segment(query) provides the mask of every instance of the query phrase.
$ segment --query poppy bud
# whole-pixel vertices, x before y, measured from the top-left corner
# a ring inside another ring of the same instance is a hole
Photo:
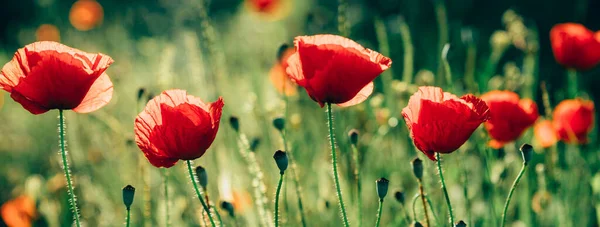
[[[376,181],[376,187],[378,196],[380,199],[380,201],[384,201],[383,200],[387,194],[388,190],[389,182],[390,181],[385,178],[381,178],[377,180]]]
[[[283,56],[284,56],[284,54],[289,47],[290,49],[290,45],[286,43],[285,43],[283,44],[279,47],[279,48],[277,52],[277,56],[276,57],[278,61],[281,61]]]
[[[284,151],[278,150],[274,153],[273,159],[274,158],[277,165],[280,171],[280,175],[281,173],[282,175],[287,168],[288,166],[288,159],[287,155]]]
[[[423,227],[423,225],[419,222],[415,221],[417,222],[414,222],[412,226],[415,227]]]
[[[122,193],[123,201],[125,205],[127,210],[129,210],[133,201],[135,193],[135,188],[129,184],[122,189]]]
[[[138,90],[137,97],[138,102],[140,102],[141,101],[143,97],[146,92],[145,88],[141,87],[143,88],[139,88]]]
[[[273,119],[273,125],[277,130],[282,131],[283,131],[283,130],[285,126],[285,118],[281,117],[280,117]]]
[[[413,170],[413,172],[415,176],[419,181],[422,179],[423,173],[423,165],[422,160],[417,157],[418,158],[413,159],[413,160],[411,163]]]
[[[208,178],[207,173],[204,167],[200,166],[197,166],[195,170],[196,174],[196,175],[198,179],[199,184],[204,188],[206,188],[208,183]]]
[[[397,201],[402,204],[404,204],[405,200],[405,196],[403,191],[398,191],[396,192],[395,192],[394,196]]]
[[[234,207],[232,203],[226,201],[222,201],[224,202],[221,202],[221,208],[227,211],[231,217],[234,217],[235,215],[234,211]]]
[[[522,153],[522,157],[525,165],[527,165],[531,159],[532,158],[533,148],[531,145],[527,144],[523,144],[520,148],[520,150]]]
[[[353,129],[349,131],[348,136],[352,145],[356,146],[358,141],[359,134],[358,130],[354,129]]]
[[[231,116],[229,120],[231,127],[237,132],[239,132],[239,119],[237,117],[233,116]]]
[[[255,138],[251,141],[249,149],[253,152],[255,152],[260,144],[260,138]]]
[[[467,226],[465,222],[461,220],[454,225],[456,227],[466,227]]]

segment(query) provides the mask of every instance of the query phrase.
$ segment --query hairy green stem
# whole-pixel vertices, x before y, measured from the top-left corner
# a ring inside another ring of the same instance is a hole
[[[376,223],[375,227],[379,227],[380,226],[380,222],[382,214],[383,203],[383,199],[380,199],[379,201],[379,205],[377,217]]]
[[[208,190],[206,187],[202,187],[203,193],[204,191],[206,203],[210,210],[212,208],[214,211],[215,215],[219,221],[221,227],[222,225],[223,227],[223,223],[222,218],[219,213],[217,209],[213,204],[212,206],[209,199]]]
[[[170,211],[170,205],[168,189],[168,173],[166,168],[164,168],[162,169],[163,177],[163,187],[165,198],[165,208],[166,226],[169,227],[170,225],[170,214],[169,209]]]
[[[336,189],[336,193],[338,198],[344,224],[345,227],[348,227],[349,225],[346,212],[344,203],[343,201],[341,187],[339,181],[339,177],[337,169],[337,157],[335,147],[335,139],[333,129],[333,119],[331,107],[331,103],[326,103],[327,107],[327,111],[329,131],[329,136],[331,149],[332,159],[333,176],[334,178]]]
[[[360,158],[359,153],[357,148],[353,143],[352,147],[353,157],[355,164],[355,168],[354,172],[357,190],[357,211],[358,227],[362,226],[362,204],[361,189],[360,166]]]
[[[426,226],[430,227],[430,222],[428,214],[427,206],[426,201],[423,184],[421,181],[421,180],[418,181],[419,185],[419,193],[421,197],[422,201],[423,208],[424,210],[424,214],[426,222]]]
[[[440,153],[436,152],[437,166],[441,184],[442,189],[444,193],[446,203],[447,203],[448,210],[450,219],[450,225],[452,226],[454,222],[454,218],[451,204],[447,190],[444,178],[441,164],[441,160]]]
[[[502,218],[501,227],[503,227],[505,226],[506,216],[507,210],[514,192],[520,180],[525,172],[527,165],[528,164],[524,162],[520,171],[517,177],[513,183],[506,200],[503,211],[502,216]]]
[[[63,110],[59,108],[59,132],[60,146],[63,168],[66,179],[68,190],[69,198],[69,202],[74,216],[75,222],[77,227],[81,226],[79,218],[79,212],[71,178],[71,172],[68,163],[65,139],[65,124]]]
[[[278,227],[279,225],[279,197],[283,181],[284,177],[284,173],[282,170],[281,172],[277,188],[276,192],[274,213],[275,223],[275,227]]]
[[[191,162],[190,160],[186,160],[187,167],[188,169],[189,175],[193,184],[195,191],[196,194],[202,205],[204,209],[207,213],[212,227],[216,227],[216,225],[210,212],[210,210],[204,201],[196,181],[197,181],[196,177],[192,168]]]
[[[130,209],[126,209],[126,227],[129,227],[130,225]]]

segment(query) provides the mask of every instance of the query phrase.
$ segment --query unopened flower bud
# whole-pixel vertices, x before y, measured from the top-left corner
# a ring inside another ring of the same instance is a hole
[[[226,201],[222,201],[224,202],[221,202],[221,208],[227,211],[230,216],[230,217],[234,217],[235,215],[234,211],[234,207],[232,203]]]
[[[233,116],[231,116],[229,120],[231,126],[237,133],[239,130],[239,119],[237,117]]]
[[[422,180],[423,172],[423,165],[422,160],[417,157],[418,158],[413,159],[413,160],[411,163],[413,170],[413,172],[415,176],[419,181]]]
[[[383,200],[387,194],[388,190],[389,182],[390,181],[385,178],[381,178],[377,180],[376,181],[376,187],[378,196],[381,202]]]
[[[527,144],[523,144],[520,148],[521,153],[522,151],[522,156],[524,163],[524,164],[528,164],[532,157],[533,149],[533,148],[531,145]]]
[[[256,137],[255,139],[254,137],[250,143],[250,148],[249,146],[250,151],[255,152],[256,152],[257,149],[260,144],[260,138]]]
[[[286,43],[285,43],[283,44],[279,47],[279,48],[277,52],[277,56],[276,56],[278,61],[281,61],[283,57],[286,50],[290,48],[290,45]]]
[[[402,204],[404,204],[405,200],[405,196],[403,191],[398,191],[396,192],[395,192],[394,196],[397,201]]]
[[[412,225],[414,227],[423,227],[423,225],[419,222],[415,221]]]
[[[278,117],[273,120],[273,125],[277,130],[282,131],[285,127],[285,119],[282,117]]]
[[[456,227],[466,227],[467,226],[465,222],[461,220],[454,225]]]
[[[196,174],[196,175],[198,179],[199,184],[204,188],[206,188],[208,183],[208,178],[207,173],[204,167],[200,166],[197,166],[195,170]]]
[[[130,210],[130,208],[133,202],[135,193],[135,188],[129,184],[122,189],[122,194],[124,205],[125,205],[127,210]]]
[[[144,95],[146,92],[145,88],[141,87],[143,88],[139,88],[138,90],[137,97],[138,102],[140,102],[144,96]]]
[[[352,145],[356,146],[358,141],[359,134],[358,130],[354,129],[353,129],[349,131],[348,136],[350,141]]]
[[[288,159],[287,155],[284,151],[278,150],[274,153],[273,159],[274,158],[277,165],[280,171],[280,175],[281,173],[282,175],[287,168],[288,166]]]

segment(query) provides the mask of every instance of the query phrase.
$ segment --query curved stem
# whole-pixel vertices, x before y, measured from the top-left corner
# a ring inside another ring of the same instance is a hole
[[[331,107],[331,103],[327,103],[327,110],[329,130],[329,136],[331,149],[332,159],[332,165],[334,178],[336,189],[337,196],[338,198],[341,211],[344,224],[344,226],[348,227],[349,225],[346,212],[344,203],[343,201],[341,189],[339,181],[339,177],[337,169],[337,160],[335,148],[335,140],[333,130],[333,119]]]
[[[210,210],[204,201],[196,181],[196,177],[193,170],[192,169],[191,161],[190,160],[186,160],[186,162],[190,178],[191,178],[196,194],[202,205],[204,209],[207,213],[212,227],[216,227],[216,225],[211,214],[210,215]]]
[[[419,179],[419,190],[420,196],[422,200],[422,204],[423,206],[426,223],[426,226],[430,226],[430,224],[427,207],[425,195],[423,185],[423,184]]]
[[[283,181],[284,177],[284,175],[283,170],[280,175],[280,176],[276,192],[275,203],[275,209],[274,213],[275,217],[275,227],[279,226],[279,197]]]
[[[407,226],[410,226],[411,222],[411,221],[409,213],[404,204],[401,205],[403,206],[401,206],[404,212],[405,216],[405,220],[407,224]]]
[[[165,196],[165,208],[166,226],[169,227],[170,225],[170,214],[169,210],[170,206],[169,202],[168,183],[168,173],[166,168],[164,168],[162,169],[163,175],[163,184]]]
[[[211,207],[214,211],[215,215],[219,221],[221,227],[222,225],[223,227],[223,223],[222,218],[219,213],[215,206],[210,204],[209,198],[208,191],[206,187],[202,187],[203,193],[204,191],[206,203],[210,210]]]
[[[379,202],[379,206],[378,210],[377,219],[375,227],[379,227],[380,226],[380,222],[382,213],[383,203],[383,199],[380,199]]]
[[[446,186],[441,165],[440,153],[436,153],[437,165],[442,189],[444,193],[447,205],[450,218],[450,224],[453,225],[454,221],[454,217],[453,215],[451,203],[449,197]]]
[[[355,163],[355,168],[354,172],[357,190],[357,204],[358,208],[357,210],[358,226],[361,227],[362,225],[362,210],[361,189],[360,166],[360,159],[358,150],[356,146],[352,145],[353,154],[353,158]]]
[[[301,191],[299,182],[297,172],[295,161],[293,156],[293,152],[288,149],[287,138],[286,133],[287,135],[287,131],[283,131],[285,130],[285,125],[284,128],[280,133],[282,140],[284,144],[284,148],[288,155],[289,160],[291,169],[292,179],[294,183],[294,186],[297,197],[298,206],[300,214],[302,226],[305,227],[307,226],[306,223],[301,195]],[[287,122],[288,116],[288,109],[287,104],[288,100],[286,96],[285,99],[286,105],[285,118]]]
[[[67,156],[67,152],[65,148],[65,127],[63,110],[59,108],[59,130],[60,146],[63,168],[63,170],[66,178],[68,190],[69,198],[69,202],[74,215],[75,222],[77,227],[81,226],[79,218],[79,212],[76,199],[76,196],[75,196],[70,173],[71,172],[68,163]]]
[[[516,188],[526,169],[527,165],[526,163],[523,163],[522,167],[510,190],[506,200],[502,215],[502,222],[501,226],[503,227],[505,226],[506,214],[513,194]]]
[[[130,209],[126,209],[126,214],[127,212],[126,217],[126,227],[129,227],[130,225]]]

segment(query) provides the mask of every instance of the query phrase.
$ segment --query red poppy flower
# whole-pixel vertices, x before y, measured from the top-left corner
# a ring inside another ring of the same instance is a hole
[[[573,99],[569,100],[565,100],[561,102],[555,107],[553,115],[553,124],[558,136],[560,140],[570,143],[587,143],[588,139],[587,138],[588,133],[592,130],[594,122],[594,103],[591,101],[579,99]]]
[[[295,48],[289,48],[284,50],[277,62],[274,64],[269,73],[269,76],[271,81],[278,92],[287,96],[295,96],[297,93],[297,86],[289,77],[286,72],[286,69],[288,65],[287,60],[291,55],[295,53]]]
[[[534,126],[534,136],[538,144],[543,148],[548,148],[554,145],[558,140],[555,130],[551,121],[549,120],[542,120],[537,122]]]
[[[418,91],[410,97],[408,105],[401,111],[412,138],[416,147],[431,159],[435,161],[435,152],[442,153],[450,153],[456,150],[467,141],[476,128],[482,123],[489,119],[489,110],[484,101],[472,95],[465,95],[460,98],[448,92],[443,92],[441,88],[437,87],[419,87]]]
[[[2,219],[7,226],[16,227],[27,227],[32,226],[32,221],[36,215],[36,209],[34,200],[27,196],[22,195],[18,197],[3,204],[0,209],[0,212]]]
[[[72,109],[76,112],[83,113],[92,112],[106,105],[112,97],[113,85],[105,71],[113,61],[109,56],[99,53],[95,54],[87,53],[52,41],[43,41],[30,44],[17,51],[12,60],[3,67],[0,76],[0,87],[10,93],[12,98],[30,112],[34,114],[41,114],[53,109]]]
[[[562,23],[554,26],[550,32],[550,39],[552,48],[556,61],[560,64],[568,68],[574,68],[580,70],[587,70],[597,65],[600,61],[600,32],[594,33],[581,24],[571,23]]]
[[[351,40],[340,36],[332,35],[316,35],[295,37],[296,52],[288,60],[287,72],[291,79],[306,90],[309,96],[323,107],[325,103],[333,103],[342,106],[351,106],[363,102],[373,91],[373,80],[392,65],[392,60],[376,52],[366,48]]]
[[[492,147],[497,149],[501,148],[504,144],[515,140],[528,128],[533,125],[539,116],[537,106],[535,102],[529,99],[520,100],[519,95],[510,91],[491,91],[481,96],[481,99],[486,102],[490,112],[490,118],[484,125],[489,134],[492,139],[489,144]]]
[[[185,90],[168,90],[163,92],[158,96],[149,101],[146,107],[135,119],[135,139],[137,144],[151,164],[157,167],[163,167],[168,168],[172,166],[179,160],[191,160],[196,159],[202,156],[210,146],[215,139],[219,126],[223,104],[222,97],[215,102],[206,104],[198,98],[187,94]]]

